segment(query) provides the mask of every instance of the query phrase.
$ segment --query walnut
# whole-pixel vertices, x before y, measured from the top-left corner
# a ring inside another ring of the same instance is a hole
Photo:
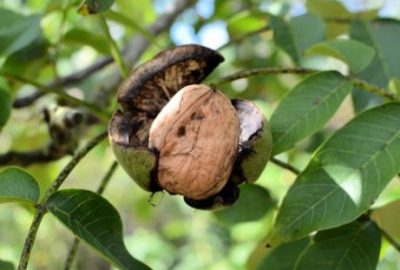
[[[189,85],[180,90],[167,104],[158,115],[150,128],[149,147],[154,148],[159,152],[158,169],[158,183],[164,189],[173,194],[179,194],[191,199],[205,199],[219,192],[225,185],[229,179],[236,156],[240,132],[239,119],[235,109],[228,98],[219,91],[204,85]]]
[[[217,90],[198,84],[224,60],[223,56],[217,52],[199,45],[183,45],[161,52],[149,61],[135,68],[119,88],[117,96],[121,109],[115,112],[109,124],[109,138],[112,149],[119,163],[131,178],[143,189],[150,192],[166,190],[170,193],[183,195],[185,203],[197,209],[215,209],[232,205],[236,202],[240,195],[239,185],[244,182],[252,183],[258,179],[270,156],[272,144],[272,138],[268,123],[262,113],[252,102],[244,100],[230,100]]]

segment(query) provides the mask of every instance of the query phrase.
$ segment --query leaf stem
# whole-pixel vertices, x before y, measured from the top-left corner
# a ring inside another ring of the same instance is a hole
[[[273,158],[270,158],[271,162],[272,162],[277,165],[281,167],[290,171],[296,175],[298,175],[302,172],[293,166],[289,164],[275,158],[276,157],[271,157]]]
[[[47,191],[46,192],[40,202],[37,206],[34,218],[25,241],[18,268],[18,270],[25,270],[27,267],[33,245],[40,225],[43,218],[46,212],[46,203],[48,199],[53,193],[57,191],[62,184],[70,173],[81,160],[85,157],[87,153],[100,143],[107,136],[107,132],[104,131],[88,142],[84,147],[74,154],[72,158],[69,162],[63,169]]]
[[[243,71],[239,71],[230,75],[221,78],[210,84],[215,85],[220,85],[228,83],[239,79],[246,78],[254,76],[266,75],[281,74],[299,74],[301,75],[315,73],[319,71],[317,70],[302,68],[293,67],[295,68],[270,67],[265,67],[267,68],[262,68],[248,69]]]
[[[76,237],[75,237],[72,245],[69,251],[64,268],[64,270],[68,270],[71,268],[77,253],[78,247],[79,249],[80,239]],[[111,166],[108,170],[106,174],[104,176],[96,192],[101,195],[104,191],[111,178],[116,170],[118,166],[118,162],[114,161]]]
[[[109,45],[111,54],[119,69],[122,78],[126,78],[128,75],[128,70],[121,53],[116,43],[112,37],[108,25],[104,16],[100,14],[99,17],[100,25],[104,33]]]
[[[71,103],[72,104],[80,106],[86,109],[91,113],[96,116],[102,121],[107,122],[111,118],[110,114],[103,111],[103,110],[92,104],[79,99],[67,94],[62,91],[60,91],[58,87],[54,87],[54,88],[43,85],[37,82],[21,76],[14,74],[8,72],[0,69],[0,76],[4,76],[17,81],[34,86],[42,92],[55,94],[61,98]]]

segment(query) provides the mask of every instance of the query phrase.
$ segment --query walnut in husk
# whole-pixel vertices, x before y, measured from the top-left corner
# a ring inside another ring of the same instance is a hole
[[[217,52],[197,45],[184,45],[161,53],[151,60],[135,69],[118,90],[118,100],[123,109],[115,113],[109,124],[109,135],[112,148],[119,162],[132,179],[144,189],[153,192],[165,189],[169,193],[183,195],[187,204],[197,209],[212,209],[233,204],[239,196],[238,185],[244,182],[254,182],[260,174],[269,158],[272,141],[268,125],[262,113],[251,102],[243,100],[231,101],[219,91],[199,84],[224,58]]]

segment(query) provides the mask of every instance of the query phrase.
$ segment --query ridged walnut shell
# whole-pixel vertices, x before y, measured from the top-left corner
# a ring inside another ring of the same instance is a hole
[[[157,116],[150,129],[149,142],[149,148],[159,151],[158,170],[158,184],[170,193],[182,195],[186,198],[197,200],[206,199],[216,194],[223,189],[229,179],[238,150],[240,131],[240,125],[238,115],[230,100],[219,91],[204,85],[189,85],[178,91]]]

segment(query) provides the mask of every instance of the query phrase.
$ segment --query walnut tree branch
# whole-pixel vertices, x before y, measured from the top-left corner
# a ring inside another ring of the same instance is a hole
[[[77,152],[69,162],[63,169],[46,192],[38,205],[37,204],[35,215],[25,241],[18,268],[18,270],[25,270],[27,267],[32,248],[39,228],[41,222],[46,212],[46,203],[49,197],[55,192],[56,192],[63,183],[67,177],[75,167],[86,155],[86,154],[106,138],[108,132],[104,131],[91,140],[81,149]]]
[[[93,74],[101,70],[105,67],[113,62],[113,57],[105,57],[98,60],[93,64],[86,68],[66,76],[50,82],[45,85],[48,88],[71,86],[87,78]],[[172,9],[161,15],[157,18],[155,22],[148,27],[148,32],[156,36],[168,30],[176,18],[186,9],[195,3],[197,1],[191,0],[176,0]],[[122,50],[123,59],[125,63],[127,63],[128,67],[132,67],[142,55],[145,50],[149,47],[150,43],[147,38],[141,35],[137,35],[127,42],[127,43]],[[16,99],[13,104],[14,108],[20,108],[29,106],[45,94],[36,89],[33,93],[27,96]],[[107,80],[102,80],[102,82],[106,82],[107,85],[100,88],[104,92],[97,95],[98,98],[102,98],[108,93],[110,88],[115,88],[121,80],[117,67],[113,67],[110,77],[112,82],[107,83]],[[114,75],[117,73],[116,78],[113,78]]]

